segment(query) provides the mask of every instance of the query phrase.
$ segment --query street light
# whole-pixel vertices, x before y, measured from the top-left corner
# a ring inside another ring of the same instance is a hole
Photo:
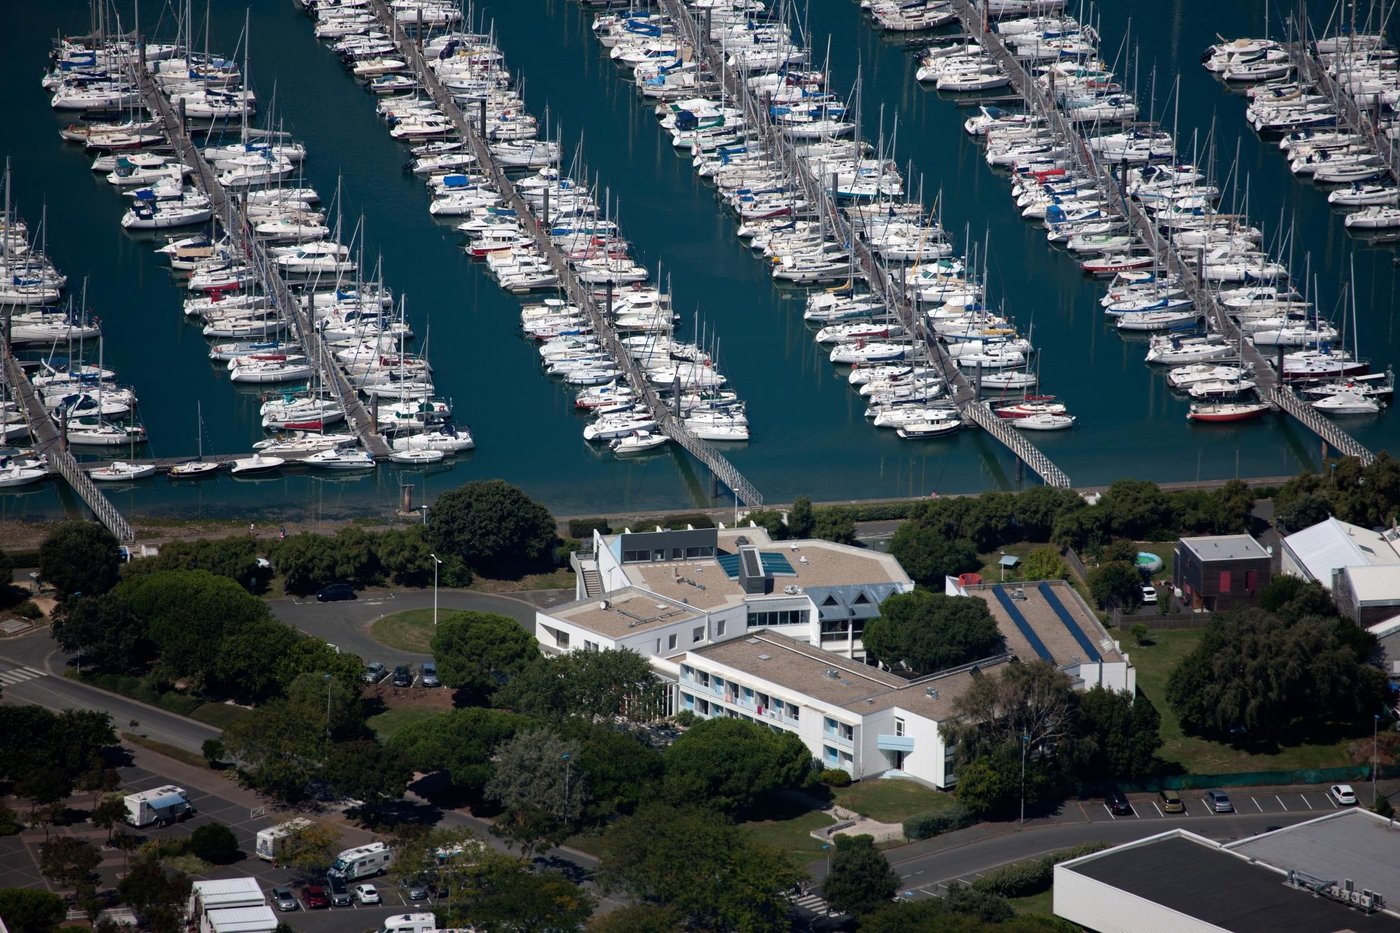
[[[331,707],[332,685],[333,682],[331,674],[327,673],[322,675],[327,685],[326,729],[326,736],[329,741],[331,735]]]
[[[1373,754],[1371,774],[1373,789],[1373,794],[1372,807],[1375,808],[1378,802],[1377,776],[1378,766],[1378,732],[1379,714],[1373,714]]]
[[[1029,735],[1023,732],[1022,739],[1021,772],[1020,815],[1019,823],[1024,824],[1025,798],[1025,778],[1026,756],[1029,739]]]
[[[430,506],[426,504],[422,504],[418,508],[421,512],[422,525],[426,526],[427,517]]]
[[[433,623],[436,628],[438,622],[438,570],[443,561],[437,558],[435,553],[429,553],[434,562],[434,592],[433,615]]]

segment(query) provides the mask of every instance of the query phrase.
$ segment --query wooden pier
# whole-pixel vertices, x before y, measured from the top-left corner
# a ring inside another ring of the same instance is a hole
[[[762,495],[719,450],[690,431],[660,396],[632,354],[628,352],[590,286],[580,281],[529,205],[516,190],[513,182],[492,156],[482,126],[478,126],[465,115],[425,61],[418,40],[408,34],[382,0],[371,0],[371,6],[382,27],[388,32],[415,75],[472,150],[480,170],[488,174],[507,205],[515,211],[523,227],[552,266],[568,299],[587,312],[598,339],[625,372],[628,381],[644,400],[662,432],[709,468],[716,480],[731,490],[737,500],[747,506],[762,506]]]
[[[1395,184],[1398,178],[1394,145],[1382,127],[1360,107],[1353,96],[1349,94],[1334,80],[1315,50],[1315,42],[1289,43],[1286,48],[1296,68],[1299,84],[1314,84],[1322,94],[1328,98],[1351,133],[1364,139],[1379,158],[1385,169],[1385,178],[1378,183]],[[1379,113],[1383,106],[1377,94],[1375,112]]]
[[[1032,112],[1044,119],[1072,157],[1079,170],[1094,176],[1106,201],[1127,220],[1136,236],[1151,250],[1166,271],[1180,277],[1182,288],[1204,314],[1209,327],[1240,348],[1244,363],[1251,371],[1261,397],[1295,419],[1333,449],[1368,464],[1374,460],[1374,453],[1303,401],[1282,380],[1281,374],[1252,342],[1242,339],[1240,329],[1204,278],[1204,250],[1198,251],[1198,268],[1188,265],[1174,243],[1161,231],[1138,202],[1125,193],[1126,178],[1115,178],[1111,167],[1093,151],[1048,94],[1034,81],[994,30],[984,29],[981,12],[968,0],[953,0],[953,7],[968,32],[977,34],[984,49],[1011,79],[1012,85]]]
[[[1024,436],[1001,419],[978,396],[978,391],[956,365],[909,296],[903,278],[903,266],[890,267],[878,258],[840,210],[834,193],[822,179],[816,179],[790,139],[772,122],[765,106],[746,88],[742,75],[724,65],[724,53],[712,40],[706,23],[699,22],[679,0],[661,0],[669,17],[682,29],[685,41],[700,54],[714,75],[722,75],[725,94],[732,101],[742,101],[748,127],[761,134],[770,154],[780,161],[801,186],[809,202],[817,208],[823,224],[848,246],[871,287],[946,379],[951,399],[966,422],[982,427],[1040,476],[1047,485],[1070,488],[1070,477]]]
[[[237,199],[229,197],[206,160],[192,141],[184,124],[154,80],[145,63],[144,44],[138,40],[139,59],[132,67],[132,78],[141,91],[147,109],[160,120],[165,134],[178,158],[192,170],[195,182],[210,201],[214,214],[258,279],[273,305],[291,324],[308,356],[325,376],[332,393],[345,412],[347,421],[365,449],[378,460],[387,458],[390,451],[375,421],[322,339],[311,315],[289,288],[261,241],[255,237]]]

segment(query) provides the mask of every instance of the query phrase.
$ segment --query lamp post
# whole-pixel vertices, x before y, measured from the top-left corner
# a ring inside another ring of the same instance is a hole
[[[1378,802],[1378,790],[1377,785],[1378,773],[1378,732],[1379,714],[1373,714],[1373,756],[1372,761],[1371,776],[1373,788],[1373,794],[1372,807],[1375,808]]]
[[[831,847],[831,843],[823,843],[822,848],[826,855],[826,874],[829,878],[831,869],[831,857],[830,853]]]
[[[331,673],[325,673],[323,678],[327,686],[326,727],[326,735],[328,742],[331,737],[331,707],[332,685],[333,681]]]
[[[1029,736],[1027,733],[1023,733],[1022,738],[1021,773],[1020,798],[1020,824],[1024,825],[1025,813],[1025,778],[1026,758]]]
[[[438,623],[438,583],[439,567],[444,562],[437,558],[435,553],[429,553],[434,562],[434,580],[433,623],[435,628]]]
[[[428,512],[430,507],[426,503],[418,507],[421,513],[421,525],[426,526]]]

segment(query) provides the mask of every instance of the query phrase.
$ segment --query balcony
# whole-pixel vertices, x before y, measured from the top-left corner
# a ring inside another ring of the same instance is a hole
[[[910,736],[901,736],[881,734],[877,736],[877,748],[882,751],[914,752],[914,739]]]

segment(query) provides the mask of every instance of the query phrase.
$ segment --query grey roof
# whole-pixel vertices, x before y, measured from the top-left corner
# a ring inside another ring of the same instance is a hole
[[[1319,933],[1348,930],[1358,933],[1400,930],[1400,919],[1384,914],[1365,915],[1334,901],[1318,898],[1308,891],[1287,886],[1279,872],[1256,865],[1198,837],[1171,835],[1115,848],[1062,868],[1075,872],[1219,928],[1240,933]]]
[[[1246,534],[1232,535],[1182,537],[1179,542],[1203,562],[1226,560],[1268,558],[1269,554],[1257,540]]]
[[[1341,882],[1350,879],[1359,887],[1379,892],[1393,909],[1400,908],[1400,826],[1358,807],[1333,812],[1320,818],[1270,833],[1229,844],[1227,848],[1247,857],[1285,871],[1294,869],[1322,879]],[[1369,800],[1369,788],[1353,784],[1359,796]]]
[[[1387,536],[1334,518],[1329,519],[1285,537],[1284,542],[1313,579],[1330,589],[1332,584],[1332,572],[1343,567],[1373,565],[1400,564],[1400,558]]]

